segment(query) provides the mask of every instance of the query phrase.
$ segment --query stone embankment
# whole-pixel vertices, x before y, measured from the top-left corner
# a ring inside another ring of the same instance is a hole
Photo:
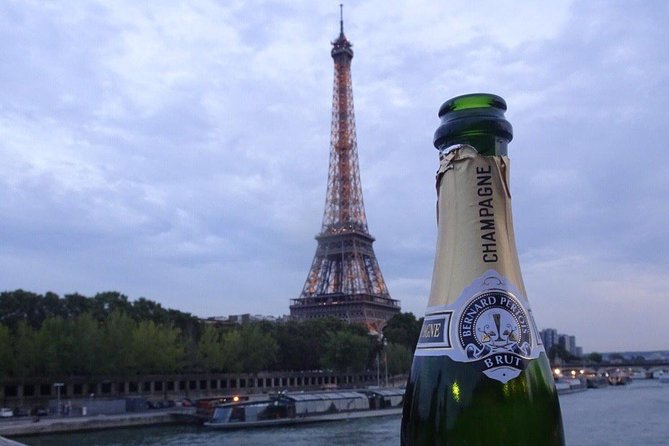
[[[0,436],[0,446],[26,446],[22,443],[20,443]]]
[[[5,446],[2,437],[32,435],[116,428],[178,423],[195,422],[194,409],[183,409],[179,410],[159,411],[110,415],[104,415],[73,417],[43,417],[38,422],[30,418],[0,421],[0,446]],[[9,446],[13,443],[5,443]]]

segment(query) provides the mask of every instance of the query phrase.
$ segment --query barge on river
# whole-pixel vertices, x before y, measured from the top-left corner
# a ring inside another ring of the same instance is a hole
[[[221,404],[215,407],[212,417],[203,425],[210,428],[229,429],[299,424],[393,415],[401,415],[404,389],[368,389],[362,390],[282,393],[264,401],[246,401]]]

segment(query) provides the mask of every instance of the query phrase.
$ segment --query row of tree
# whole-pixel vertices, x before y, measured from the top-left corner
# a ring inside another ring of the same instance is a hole
[[[387,360],[389,374],[399,374],[408,371],[420,328],[420,322],[410,313],[399,314],[388,322],[382,338],[371,336],[364,327],[334,319],[278,322],[258,322],[229,326],[208,323],[186,313],[164,309],[157,303],[144,299],[131,302],[120,293],[102,293],[90,298],[76,294],[62,298],[52,293],[43,296],[18,290],[0,293],[0,378],[91,376],[129,376],[142,374],[239,372],[318,370],[359,371],[373,368]]]
[[[92,297],[87,297],[77,293],[67,295],[63,297],[51,292],[42,295],[22,290],[0,292],[0,323],[14,330],[23,322],[34,329],[39,329],[47,318],[58,317],[65,319],[72,319],[88,313],[99,322],[105,321],[114,311],[122,312],[137,321],[152,321],[157,324],[172,325],[187,333],[197,336],[197,331],[200,327],[200,320],[193,315],[176,310],[163,308],[159,303],[143,298],[131,302],[126,295],[116,292],[107,292],[99,293]]]

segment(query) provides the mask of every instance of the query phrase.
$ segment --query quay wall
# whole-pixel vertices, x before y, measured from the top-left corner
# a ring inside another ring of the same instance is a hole
[[[21,436],[97,430],[115,428],[121,428],[193,422],[194,416],[188,418],[173,412],[158,412],[156,413],[101,415],[90,417],[71,417],[45,418],[37,422],[24,419],[9,423],[5,422],[0,423],[0,436]],[[0,446],[4,445],[0,440]]]
[[[11,440],[2,436],[0,436],[0,446],[26,446],[23,444],[13,440]]]
[[[185,398],[193,399],[210,396],[237,394],[258,394],[289,390],[313,390],[327,388],[354,388],[372,386],[379,384],[378,375],[372,372],[360,373],[339,373],[323,371],[306,371],[302,372],[272,372],[229,374],[184,374],[128,376],[124,377],[66,377],[7,380],[0,382],[0,404],[4,407],[16,408],[47,407],[49,402],[57,398],[62,402],[69,399],[126,398],[134,396],[142,396],[149,400],[179,400]]]

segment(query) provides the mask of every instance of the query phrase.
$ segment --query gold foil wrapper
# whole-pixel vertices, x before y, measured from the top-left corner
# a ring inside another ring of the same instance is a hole
[[[438,231],[437,248],[428,307],[452,304],[465,288],[491,268],[507,279],[521,291],[523,296],[527,296],[522,279],[514,236],[509,183],[510,159],[505,156],[483,156],[469,145],[458,145],[442,155],[437,177],[437,211]]]

